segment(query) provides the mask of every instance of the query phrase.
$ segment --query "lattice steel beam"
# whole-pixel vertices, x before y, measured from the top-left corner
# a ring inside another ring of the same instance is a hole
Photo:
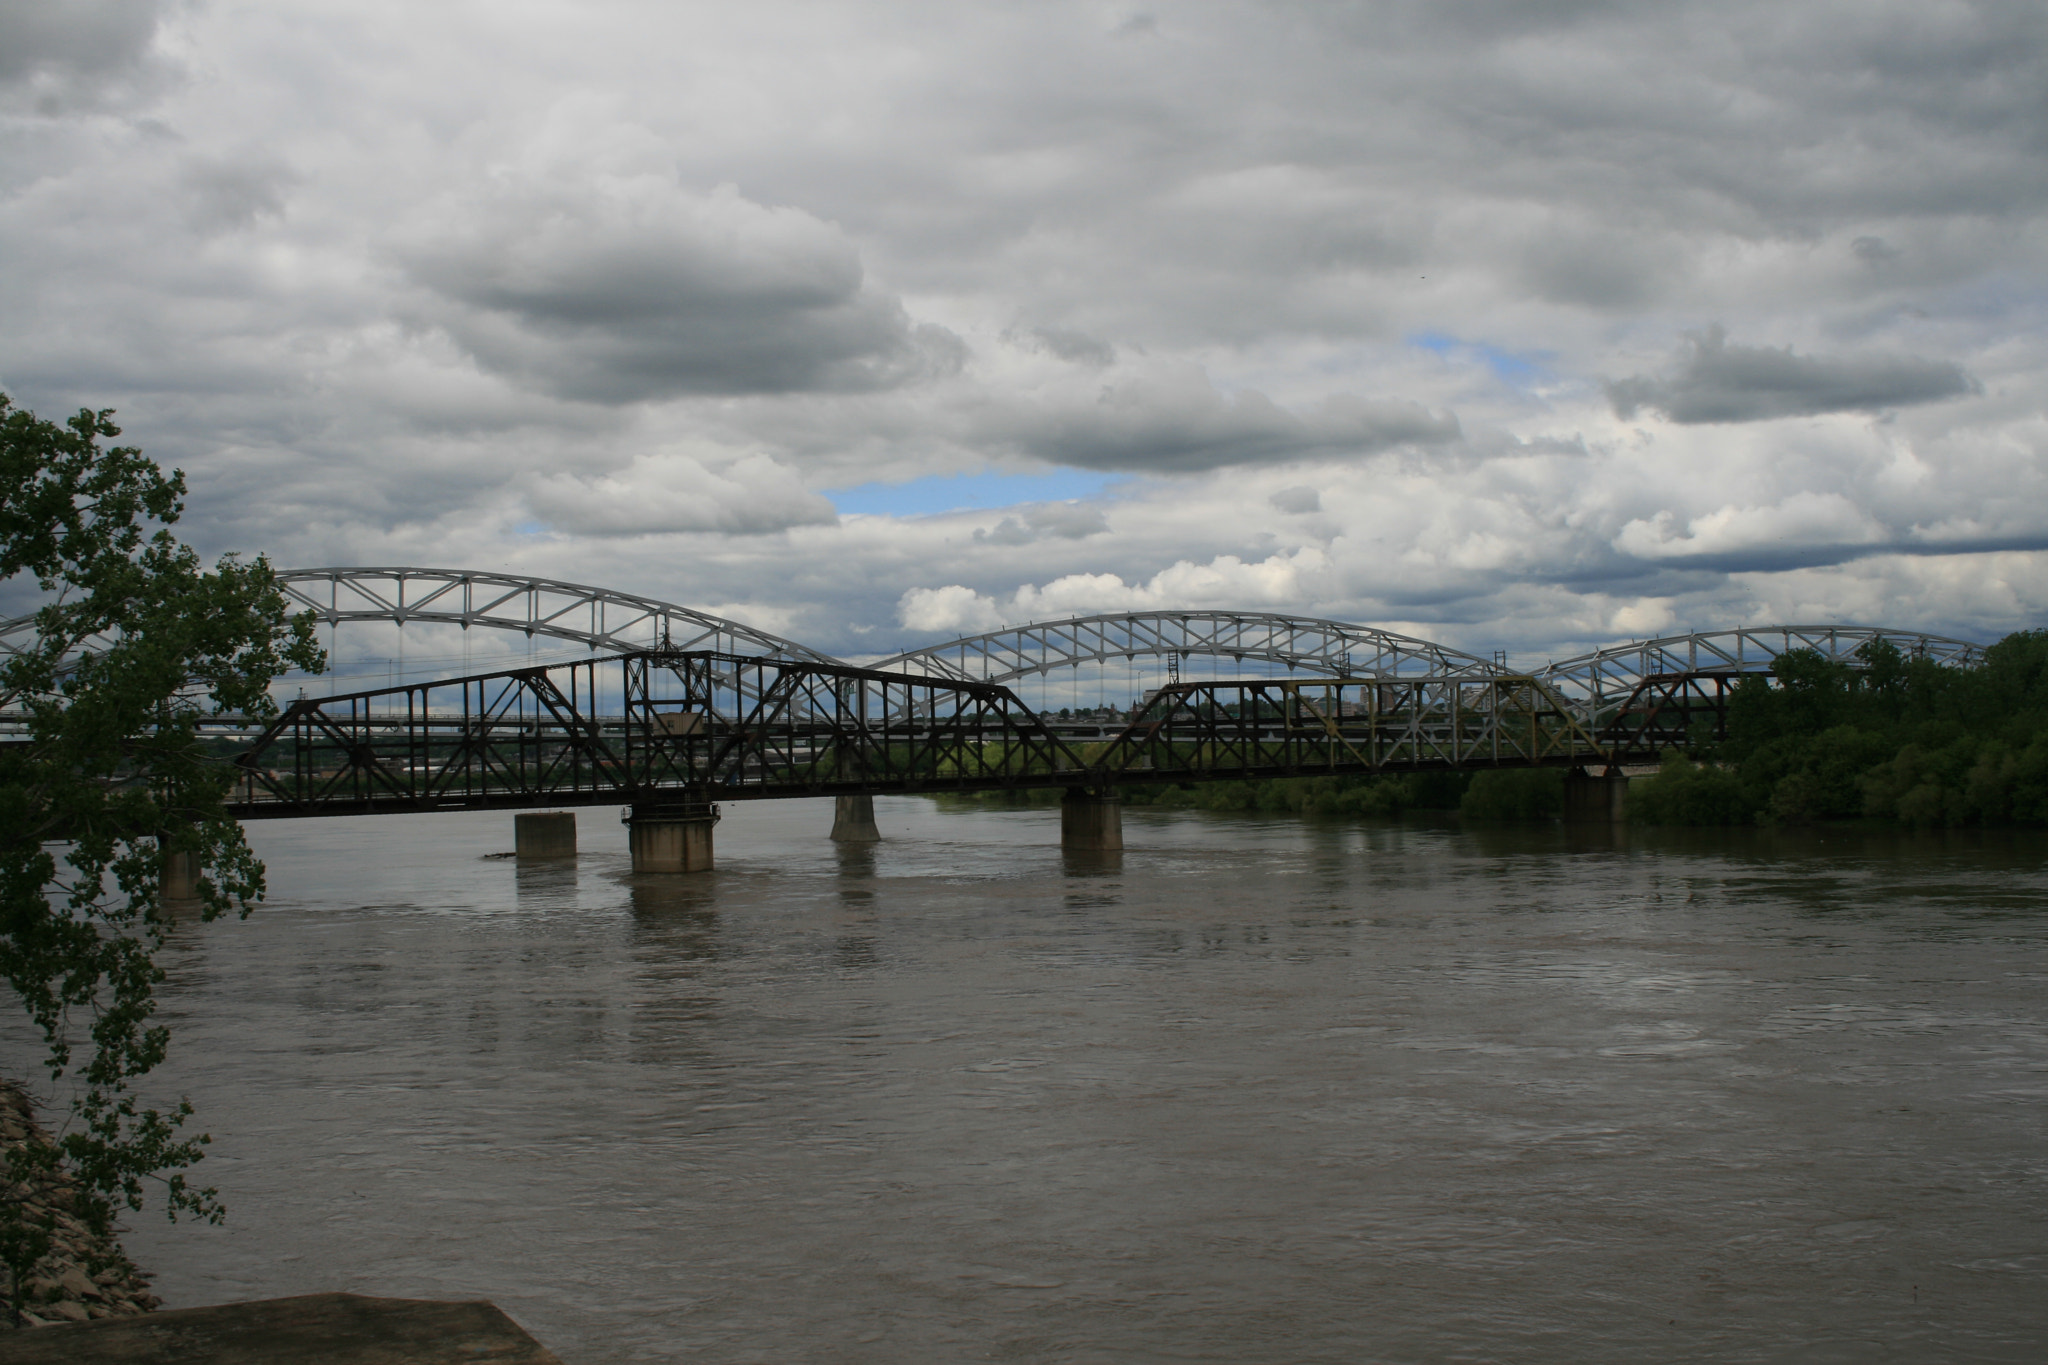
[[[1494,663],[1441,645],[1369,627],[1322,619],[1247,612],[1163,611],[1107,614],[1022,625],[900,653],[869,665],[880,670],[920,671],[935,676],[1002,682],[1086,663],[1124,658],[1205,656],[1263,660],[1333,676],[1485,675],[1500,671]]]
[[[243,818],[678,800],[684,803],[888,791],[975,790],[1079,781],[1085,765],[1028,707],[1000,685],[882,673],[843,665],[694,651],[643,652],[297,701],[236,761],[241,773],[233,810]]]
[[[1543,681],[1531,676],[1498,674],[1485,677],[1430,677],[1409,679],[1253,680],[1186,682],[1159,689],[1096,762],[1103,782],[1362,774],[1493,767],[1572,766],[1608,763],[1608,752],[1563,699]]]

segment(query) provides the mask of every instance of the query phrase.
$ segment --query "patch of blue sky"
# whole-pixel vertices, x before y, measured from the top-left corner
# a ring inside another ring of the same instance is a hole
[[[822,491],[840,513],[916,517],[965,510],[995,509],[1024,504],[1096,497],[1125,475],[1061,468],[1042,473],[1014,474],[993,472],[923,477],[899,483],[869,483],[841,489],[827,489]]]
[[[1438,332],[1420,332],[1405,338],[1409,345],[1432,352],[1446,359],[1482,364],[1504,383],[1520,389],[1548,381],[1554,376],[1542,359],[1509,351],[1481,342],[1475,342]]]

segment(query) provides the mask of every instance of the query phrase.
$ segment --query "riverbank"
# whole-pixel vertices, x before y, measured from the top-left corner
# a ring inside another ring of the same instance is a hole
[[[0,1186],[0,1198],[19,1209],[23,1225],[50,1227],[53,1244],[26,1275],[25,1294],[17,1295],[12,1271],[0,1262],[0,1303],[20,1302],[21,1316],[18,1324],[12,1313],[0,1311],[0,1328],[49,1325],[147,1313],[160,1305],[149,1289],[150,1276],[138,1269],[112,1237],[98,1237],[70,1212],[72,1179],[61,1170],[23,1183]],[[20,1085],[0,1079],[0,1156],[10,1167],[17,1152],[50,1143],[49,1135],[36,1118],[34,1101]],[[0,1220],[0,1249],[4,1249],[6,1234],[19,1225]]]

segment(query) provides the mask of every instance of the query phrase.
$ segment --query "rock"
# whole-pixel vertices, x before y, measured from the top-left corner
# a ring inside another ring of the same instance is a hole
[[[8,1193],[32,1223],[44,1226],[51,1234],[51,1248],[27,1278],[23,1325],[40,1327],[138,1315],[156,1308],[160,1301],[147,1291],[148,1278],[136,1270],[113,1239],[94,1236],[75,1215],[72,1178],[60,1168]],[[48,1144],[49,1138],[35,1120],[33,1103],[22,1088],[0,1079],[0,1148]],[[0,1340],[22,1340],[9,1330],[14,1324],[0,1312]],[[6,1270],[0,1267],[0,1297],[11,1292]],[[12,1358],[1,1347],[0,1359]]]
[[[58,1288],[69,1297],[96,1299],[102,1297],[101,1287],[79,1266],[74,1264],[64,1268],[58,1279]]]

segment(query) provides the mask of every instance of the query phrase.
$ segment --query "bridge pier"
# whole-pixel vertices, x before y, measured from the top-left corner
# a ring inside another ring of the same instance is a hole
[[[519,860],[572,857],[577,853],[576,825],[574,812],[557,812],[521,813],[515,815],[515,855]]]
[[[199,896],[198,880],[199,870],[197,860],[191,852],[174,851],[162,854],[159,891],[159,899],[164,902],[197,900]]]
[[[706,804],[672,805],[635,804],[627,817],[632,868],[635,873],[683,873],[710,870],[713,865],[713,828],[720,817],[717,806]]]
[[[1097,851],[1120,850],[1124,847],[1121,822],[1121,801],[1113,788],[1101,790],[1074,787],[1066,790],[1061,803],[1062,848],[1071,851]]]
[[[1623,823],[1626,818],[1626,796],[1629,779],[1616,767],[1596,775],[1583,768],[1573,768],[1566,776],[1563,796],[1564,818],[1567,823]]]
[[[830,837],[833,841],[845,843],[865,843],[880,842],[881,836],[875,822],[872,795],[841,795],[835,799],[835,818]]]

